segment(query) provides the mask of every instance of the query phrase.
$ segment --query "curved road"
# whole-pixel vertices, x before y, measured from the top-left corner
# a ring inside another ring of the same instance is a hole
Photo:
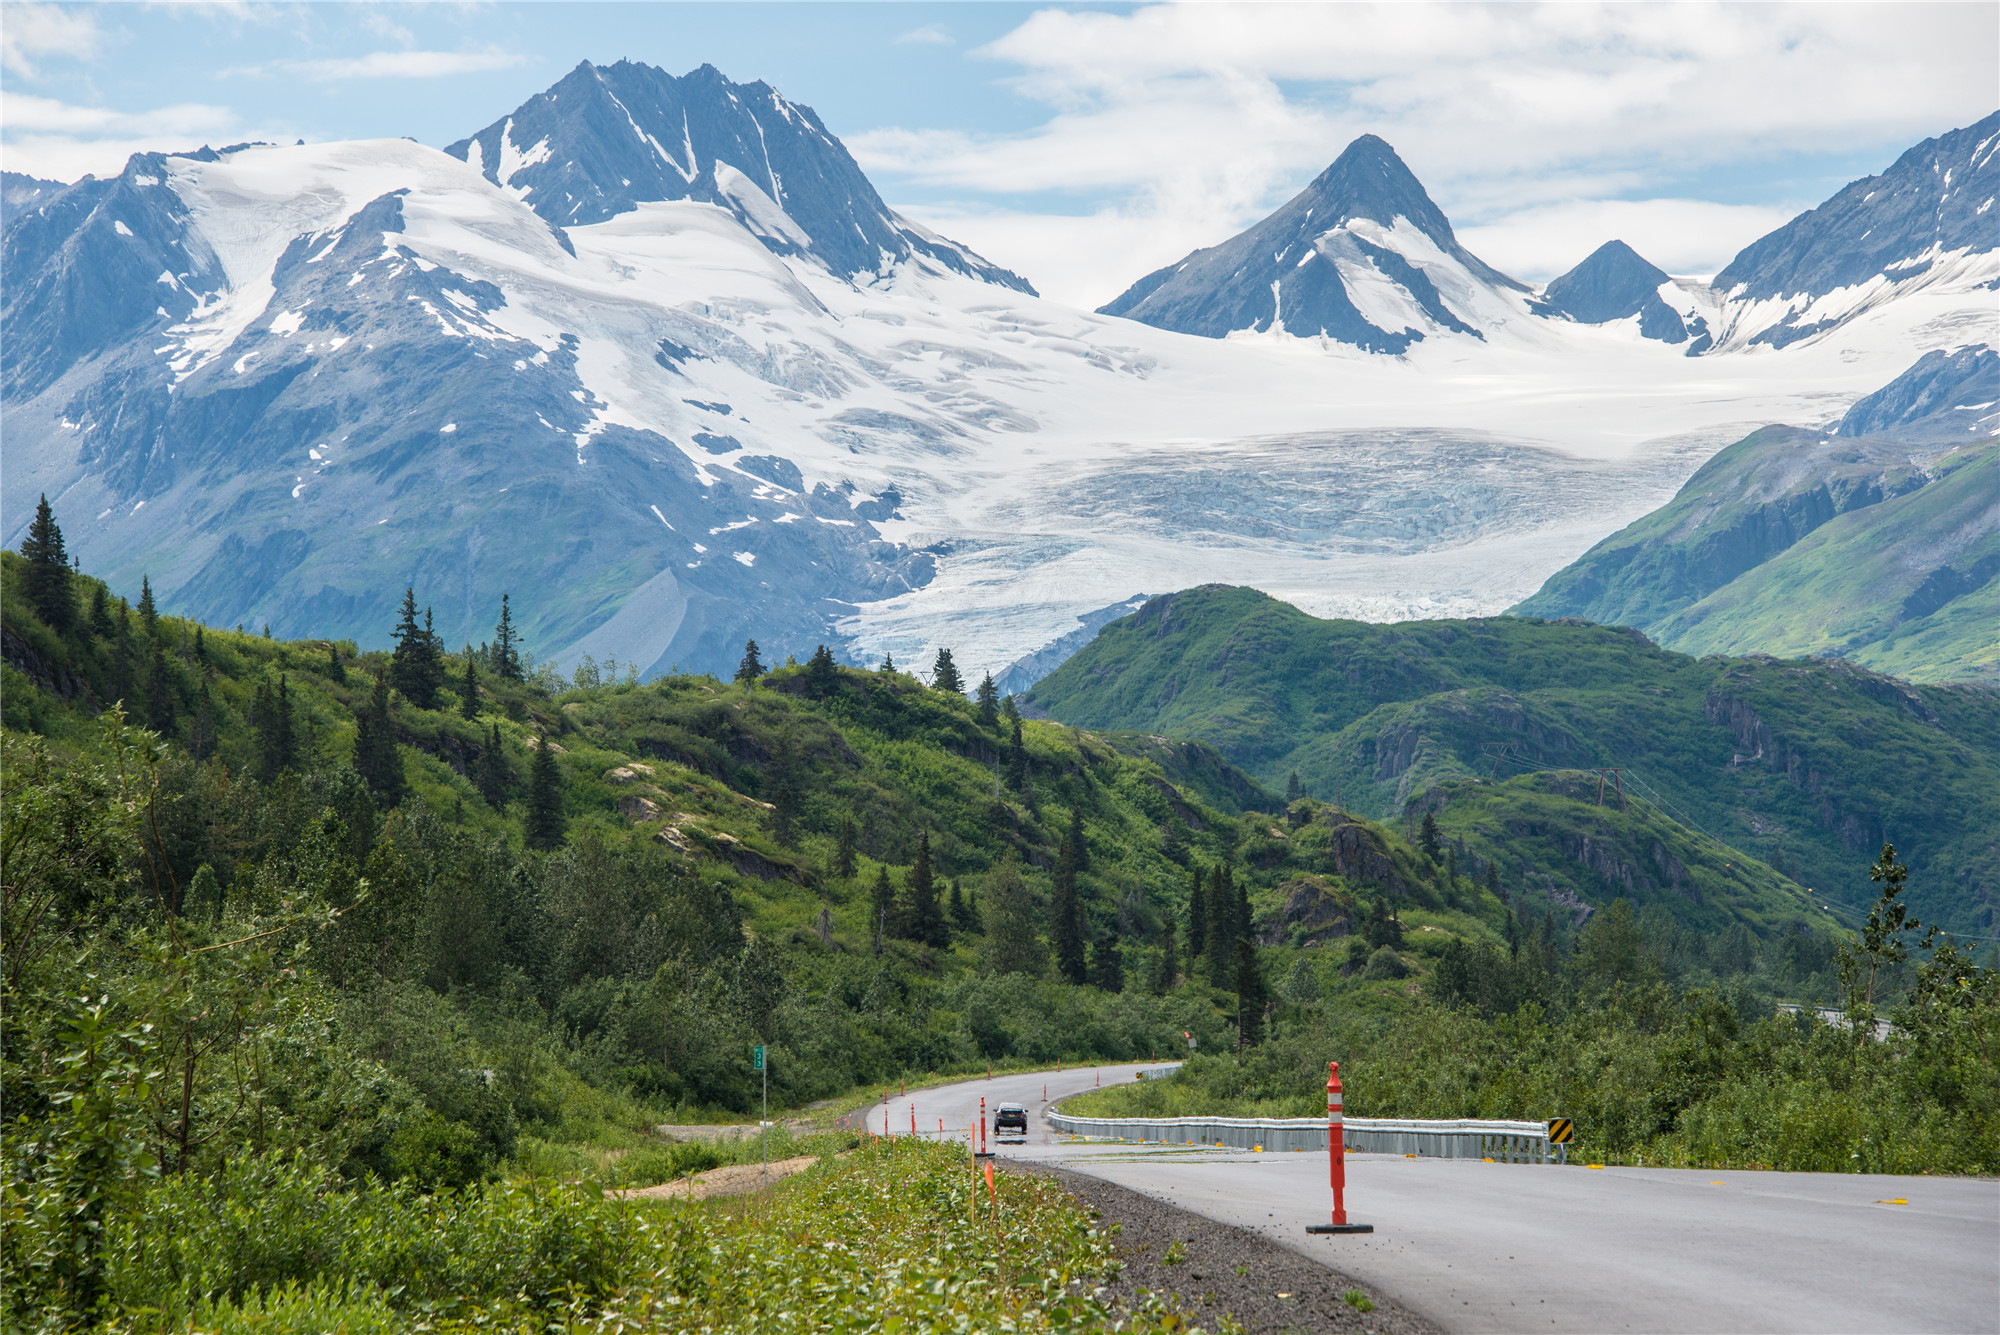
[[[993,1077],[895,1096],[886,1104],[891,1134],[909,1135],[912,1109],[924,1136],[965,1142],[981,1098],[1027,1104],[1031,1131],[1025,1141],[991,1146],[1001,1157],[1061,1164],[1216,1220],[1249,1228],[1352,1275],[1452,1331],[1638,1332],[2000,1332],[2000,1181],[1977,1179],[1514,1165],[1356,1154],[1347,1156],[1348,1216],[1375,1225],[1375,1234],[1308,1238],[1303,1227],[1326,1219],[1330,1204],[1325,1155],[1065,1143],[1041,1117],[1048,1101],[1170,1067],[1141,1064]],[[884,1104],[863,1111],[871,1130],[882,1131]]]

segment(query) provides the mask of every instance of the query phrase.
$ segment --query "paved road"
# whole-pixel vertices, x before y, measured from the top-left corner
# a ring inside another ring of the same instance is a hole
[[[927,1136],[964,1139],[981,1097],[1028,1104],[1032,1129],[1026,1143],[994,1146],[1001,1156],[1060,1163],[1216,1220],[1254,1229],[1307,1255],[1326,1260],[1453,1331],[1638,1332],[2000,1332],[2000,1182],[1968,1179],[1512,1165],[1365,1155],[1348,1156],[1349,1217],[1376,1225],[1374,1235],[1308,1238],[1304,1225],[1325,1220],[1330,1203],[1324,1156],[1063,1143],[1041,1119],[1045,1083],[1048,1099],[1131,1078],[1148,1067],[1108,1067],[972,1081],[890,1100],[890,1130],[907,1135],[912,1105]],[[877,1104],[869,1124],[880,1131],[882,1110]]]

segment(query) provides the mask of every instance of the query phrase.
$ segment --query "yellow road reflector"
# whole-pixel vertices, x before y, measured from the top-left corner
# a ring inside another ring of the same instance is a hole
[[[1264,1148],[1261,1144],[1252,1147],[1252,1152],[1262,1152]]]
[[[1482,1162],[1487,1163],[1494,1163],[1495,1161],[1492,1157],[1483,1158]]]
[[[1585,1165],[1588,1169],[1599,1170],[1604,1168],[1604,1164],[1595,1163]]]
[[[1879,1200],[1874,1203],[1880,1204],[1903,1205],[1909,1204],[1906,1198],[1894,1198],[1892,1199]]]
[[[1419,1157],[1418,1155],[1414,1154],[1406,1154],[1404,1157],[1413,1159]]]
[[[1721,1181],[1713,1181],[1709,1184],[1714,1185],[1725,1185],[1725,1182]]]

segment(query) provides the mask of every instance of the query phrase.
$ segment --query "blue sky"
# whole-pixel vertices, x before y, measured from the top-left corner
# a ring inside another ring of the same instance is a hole
[[[1095,305],[1146,271],[1241,228],[1289,197],[1359,132],[1379,133],[1399,149],[1478,254],[1525,279],[1547,279],[1615,235],[1675,273],[1711,273],[1743,244],[1925,137],[1979,118],[2000,106],[2000,11],[1990,4],[1566,6],[827,4],[5,4],[0,156],[8,169],[64,179],[117,169],[129,151],[259,139],[407,136],[440,146],[490,123],[582,61],[644,60],[679,74],[706,61],[738,81],[763,79],[820,112],[892,204],[1026,274],[1050,295]]]

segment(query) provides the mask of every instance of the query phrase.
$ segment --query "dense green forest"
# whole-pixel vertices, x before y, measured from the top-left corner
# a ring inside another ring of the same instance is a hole
[[[1529,831],[1513,849],[1441,802],[1387,826],[1312,797],[1269,793],[1205,745],[1028,720],[939,655],[925,673],[760,661],[752,644],[734,681],[683,675],[642,683],[588,659],[566,676],[516,644],[503,603],[491,641],[448,652],[412,590],[382,612],[391,651],[199,625],[75,572],[50,515],[0,559],[0,775],[6,1306],[16,1324],[292,1329],[610,1322],[629,1305],[662,1325],[775,1321],[716,1257],[756,1254],[778,1293],[824,1263],[795,1240],[960,1218],[964,1183],[906,1197],[889,1179],[945,1171],[927,1159],[898,1169],[860,1153],[827,1160],[781,1219],[607,1204],[595,1185],[645,1185],[722,1162],[733,1150],[662,1138],[656,1126],[753,1114],[749,1045],[770,1044],[773,1108],[797,1108],[885,1080],[1007,1062],[1134,1058],[1182,1043],[1281,1064],[1345,1035],[1391,1035],[1446,1006],[1462,1033],[1500,1044],[1525,1014],[1594,1014],[1624,1002],[1598,986],[1594,924],[1642,933],[1655,989],[1722,989],[1742,1024],[1769,1023],[1774,1000],[1832,1000],[1852,979],[1821,916],[1756,859],[1718,859],[1665,818],[1521,790],[1606,823],[1592,838],[1667,850],[1697,895],[1622,903],[1615,876],[1565,898],[1528,873],[1558,845]],[[982,1314],[1060,1325],[1071,1278],[1101,1272],[1106,1256],[1059,1203],[1019,1195],[1020,1209],[1051,1212],[1043,1278],[1028,1284],[969,1235],[866,1298],[881,1313],[924,1311],[931,1276]],[[1921,984],[1921,955],[1875,960],[1874,995]],[[1542,1089],[1478,1098],[1538,1117]],[[794,1148],[828,1154],[853,1138],[821,1135]],[[1958,962],[1966,996],[1985,997],[1983,975]]]
[[[1081,727],[1144,729],[1206,741],[1268,784],[1296,774],[1305,792],[1379,819],[1406,821],[1428,808],[1470,841],[1484,838],[1505,871],[1563,897],[1602,903],[1607,891],[1668,904],[1693,924],[1709,895],[1675,864],[1687,859],[1665,843],[1607,844],[1588,807],[1655,810],[1734,864],[1748,857],[1767,865],[1851,930],[1869,901],[1853,873],[1892,841],[1914,870],[1910,900],[1923,917],[1990,940],[2000,929],[2000,691],[1989,685],[1910,685],[1836,659],[1700,658],[1664,651],[1631,629],[1511,617],[1382,625],[1316,619],[1255,590],[1211,586],[1162,597],[1111,626],[1028,694],[1027,708]]]

